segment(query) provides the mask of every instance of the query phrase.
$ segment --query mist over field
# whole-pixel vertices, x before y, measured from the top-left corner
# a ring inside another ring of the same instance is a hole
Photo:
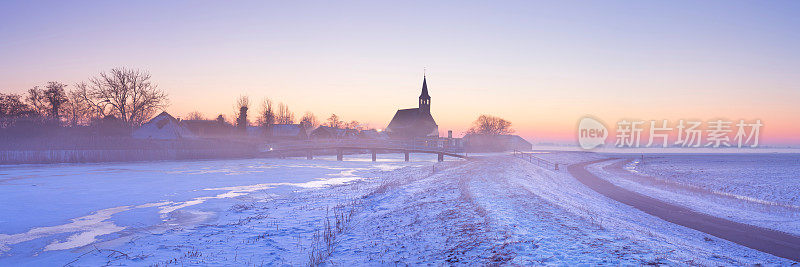
[[[800,263],[800,107],[800,76],[800,2],[516,2],[440,2],[116,1],[11,1],[0,4],[0,266],[395,266],[399,265],[516,266],[560,265],[788,266]]]

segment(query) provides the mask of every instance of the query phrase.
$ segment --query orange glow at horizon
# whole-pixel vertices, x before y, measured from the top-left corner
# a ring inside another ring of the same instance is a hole
[[[428,84],[432,100],[432,113],[439,125],[440,135],[445,136],[450,129],[456,137],[463,136],[480,114],[490,114],[511,121],[515,133],[534,143],[553,143],[574,144],[576,139],[576,125],[581,116],[590,115],[600,119],[612,130],[618,120],[631,119],[648,121],[668,119],[672,127],[679,119],[705,121],[721,118],[731,121],[761,119],[764,124],[761,134],[761,143],[769,145],[800,144],[800,126],[793,122],[800,116],[800,109],[791,102],[800,98],[799,92],[774,93],[754,99],[745,91],[736,91],[721,96],[713,94],[713,90],[697,91],[698,86],[687,89],[671,90],[666,85],[656,85],[650,90],[633,89],[637,84],[615,87],[560,81],[530,82],[526,85],[512,84],[511,80],[520,81],[518,77],[510,77],[495,84],[487,84],[485,80],[472,80],[469,74],[445,73],[429,75]],[[397,109],[416,108],[422,82],[421,75],[412,72],[384,73],[371,77],[349,76],[331,69],[329,74],[320,74],[314,82],[290,75],[282,75],[283,79],[268,77],[263,80],[255,78],[246,80],[223,75],[216,80],[186,76],[196,75],[156,70],[151,72],[155,81],[170,94],[170,105],[166,110],[177,117],[185,117],[189,112],[198,111],[211,120],[220,113],[232,120],[235,99],[241,95],[249,95],[251,102],[250,119],[254,121],[261,102],[265,97],[287,104],[294,113],[297,122],[306,111],[314,113],[321,124],[333,113],[346,121],[356,120],[372,128],[384,129]],[[38,83],[25,83],[17,88],[30,88]],[[186,79],[195,79],[187,87]],[[606,90],[602,94],[587,93]],[[23,89],[10,92],[24,93]],[[239,90],[225,88],[249,88]]]
[[[287,104],[298,120],[306,112],[313,112],[321,123],[333,113],[346,121],[358,121],[374,128],[385,128],[397,109],[416,108],[425,67],[432,101],[431,111],[443,136],[450,130],[461,137],[480,114],[490,114],[511,121],[516,132],[533,143],[552,142],[575,144],[577,122],[584,115],[593,115],[611,128],[621,119],[662,120],[762,119],[762,144],[800,145],[800,104],[800,34],[796,6],[782,3],[704,3],[691,6],[667,2],[607,3],[523,2],[489,5],[478,3],[437,3],[421,8],[415,3],[366,2],[362,3],[248,2],[225,3],[168,1],[156,5],[140,2],[99,2],[92,5],[76,5],[62,2],[40,3],[22,1],[5,4],[7,16],[0,16],[0,34],[0,92],[19,93],[55,80],[72,86],[117,66],[150,71],[153,80],[170,95],[170,106],[165,110],[179,118],[197,110],[210,119],[222,114],[232,121],[236,97],[247,94],[251,101],[251,122],[265,97]],[[34,20],[28,14],[40,14]]]

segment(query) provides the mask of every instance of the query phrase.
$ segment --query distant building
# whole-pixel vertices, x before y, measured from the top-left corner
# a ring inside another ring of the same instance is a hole
[[[359,136],[360,138],[369,139],[388,139],[388,137],[385,132],[376,130],[377,129],[369,129],[367,130],[363,130],[359,132]]]
[[[186,128],[175,118],[166,112],[161,113],[132,132],[132,137],[139,139],[173,140],[187,138],[194,138],[195,136],[191,131]]]
[[[248,137],[257,138],[266,138],[267,136],[267,132],[264,126],[246,126],[246,133]]]
[[[183,125],[198,137],[218,137],[225,136],[231,133],[233,126],[223,121],[215,120],[180,120],[181,124]]]
[[[304,125],[300,124],[275,124],[270,127],[271,133],[271,138],[284,139],[307,139],[308,135]]]
[[[428,93],[426,78],[424,76],[421,95],[419,97],[419,107],[415,108],[398,110],[384,131],[389,137],[396,138],[432,137],[439,137],[438,126],[430,113],[431,99]]]
[[[326,126],[320,126],[312,131],[310,135],[311,138],[320,139],[352,139],[358,137],[359,131],[354,129],[347,129],[337,128]]]
[[[496,152],[517,150],[520,151],[532,151],[532,144],[523,138],[517,135],[495,135],[473,134],[468,134],[463,138],[466,151],[475,152]]]
[[[274,124],[268,127],[262,126],[247,126],[246,131],[248,137],[255,138],[279,139],[294,140],[298,140],[307,139],[308,135],[304,125],[300,124]]]

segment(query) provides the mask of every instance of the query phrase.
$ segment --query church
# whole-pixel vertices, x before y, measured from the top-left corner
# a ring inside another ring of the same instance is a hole
[[[429,137],[439,137],[438,125],[436,123],[430,112],[431,98],[428,93],[426,78],[424,75],[423,80],[422,90],[419,97],[418,108],[402,109],[397,111],[385,130],[386,134],[392,138],[406,138]]]

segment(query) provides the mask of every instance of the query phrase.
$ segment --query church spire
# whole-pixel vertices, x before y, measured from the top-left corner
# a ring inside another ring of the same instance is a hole
[[[425,75],[423,79],[422,92],[420,96],[421,99],[424,98],[430,99],[430,97],[428,93],[427,85],[426,80],[426,78]]]
[[[419,97],[419,108],[421,111],[428,112],[429,114],[430,110],[431,98],[428,93],[426,78],[426,74],[423,77],[423,82],[421,95]]]

